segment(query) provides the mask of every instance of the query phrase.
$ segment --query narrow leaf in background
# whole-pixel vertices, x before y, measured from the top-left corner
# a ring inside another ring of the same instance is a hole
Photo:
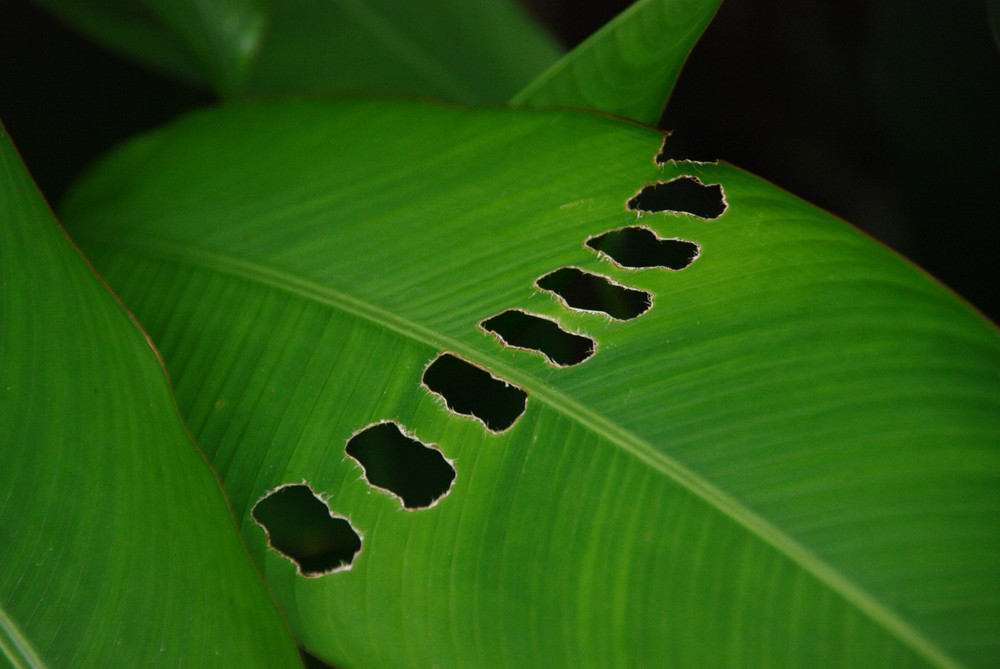
[[[195,56],[207,78],[223,97],[233,97],[243,90],[246,78],[250,75],[266,31],[272,1],[266,0],[142,0],[142,4],[179,38]]]
[[[295,647],[282,619],[249,560],[215,477],[182,426],[163,370],[147,339],[68,241],[24,169],[5,130],[0,137],[0,657],[15,666],[146,667],[206,666],[299,667]]]
[[[722,0],[639,0],[560,60],[511,99],[513,104],[541,107],[547,106],[572,107],[605,112],[652,125],[659,121],[685,61],[720,5]]]

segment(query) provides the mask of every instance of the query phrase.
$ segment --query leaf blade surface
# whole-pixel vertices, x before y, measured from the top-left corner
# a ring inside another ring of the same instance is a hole
[[[155,338],[171,370],[184,416],[218,469],[253,552],[306,648],[338,663],[380,665],[634,666],[658,662],[727,666],[943,666],[988,664],[997,635],[993,545],[996,539],[999,345],[996,328],[916,269],[847,225],[726,164],[653,163],[663,135],[622,121],[589,114],[461,108],[384,100],[301,100],[238,106],[189,118],[134,143],[103,164],[66,204],[74,236]],[[248,512],[257,499],[279,484],[307,480],[363,534],[363,549],[352,570],[308,581],[268,548]],[[342,449],[353,433],[384,419],[395,421],[453,461],[457,474],[451,493],[431,509],[404,513],[396,500],[370,488]],[[527,391],[527,410],[509,431],[490,435],[475,420],[451,414],[420,382],[424,368],[446,350]],[[540,355],[507,347],[476,324],[511,307],[540,315],[597,341],[596,355],[579,365],[556,369]],[[631,322],[569,309],[533,282],[561,266],[577,267],[654,294],[654,307]],[[634,225],[699,244],[700,256],[683,271],[620,268],[584,244],[596,235]],[[630,212],[625,205],[646,185],[684,177],[722,186],[727,208],[715,221],[684,214]]]
[[[535,107],[571,107],[599,111],[654,125],[659,121],[684,63],[721,4],[721,0],[639,0],[540,75],[512,98],[511,103]]]
[[[241,544],[218,483],[182,426],[161,365],[146,338],[65,237],[24,169],[5,131],[0,145],[0,276],[0,441],[0,653],[16,666],[171,666],[219,662],[253,666],[297,666],[298,659],[288,631]]]

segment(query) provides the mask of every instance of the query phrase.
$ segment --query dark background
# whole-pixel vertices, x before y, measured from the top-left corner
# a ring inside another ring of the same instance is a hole
[[[990,30],[985,0],[726,0],[684,70],[660,127],[673,131],[671,158],[727,159],[846,219],[903,253],[976,305],[994,321],[1000,320],[1000,279],[995,268],[1000,241],[1000,168],[1000,54]],[[210,103],[212,96],[140,67],[85,40],[24,0],[0,0],[0,114],[40,187],[50,201],[57,202],[80,169],[111,146],[139,132],[161,125],[184,110]],[[576,44],[629,4],[628,0],[531,0],[528,4],[568,47]]]

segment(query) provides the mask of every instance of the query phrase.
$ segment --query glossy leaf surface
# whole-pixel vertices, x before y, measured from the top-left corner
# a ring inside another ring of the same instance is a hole
[[[183,428],[162,367],[147,339],[66,238],[28,176],[5,132],[0,131],[0,594],[0,663],[18,667],[299,666],[294,643],[242,544],[217,480]]]
[[[149,331],[166,359],[187,424],[218,469],[250,547],[301,642],[312,652],[342,666],[802,666],[989,666],[1000,651],[1000,555],[1000,338],[996,328],[924,274],[846,224],[727,164],[654,163],[663,138],[657,131],[607,117],[573,112],[457,108],[399,100],[311,100],[238,105],[193,116],[122,148],[94,170],[65,203],[71,235]],[[358,531],[363,543],[351,569],[307,579],[268,545],[250,510],[269,490],[305,481]],[[398,498],[370,485],[344,447],[355,433],[385,420],[444,455],[456,470],[449,492],[430,508],[404,511]],[[425,369],[446,351],[527,392],[525,412],[506,430],[491,432],[475,417],[453,414],[422,382]],[[574,308],[534,283],[560,267],[572,267],[654,295],[652,309],[629,321]],[[478,324],[512,310],[541,317],[596,342],[595,354],[578,364],[557,368],[536,352],[506,346]],[[694,241],[699,256],[683,269],[626,269],[586,244],[606,232],[639,226],[661,239]],[[718,218],[664,212],[639,215],[625,207],[644,187],[683,176],[721,187],[726,207]]]
[[[428,0],[421,2],[394,0],[139,0],[38,0],[44,6],[98,40],[130,56],[191,81],[204,83],[223,96],[254,96],[282,91],[342,91],[387,92],[438,97],[464,103],[499,103],[507,99],[557,59],[561,51],[552,38],[514,0]]]
[[[513,98],[512,103],[538,107],[550,106],[571,107],[606,112],[652,125],[657,124],[688,56],[723,0],[639,0],[543,73]]]

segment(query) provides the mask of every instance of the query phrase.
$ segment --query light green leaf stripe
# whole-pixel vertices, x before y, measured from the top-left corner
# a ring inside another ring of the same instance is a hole
[[[722,0],[639,0],[551,67],[511,99],[511,103],[535,107],[570,107],[600,111],[653,125],[660,119],[681,70],[695,44],[715,14]]]
[[[208,666],[299,667],[297,651],[284,622],[247,555],[218,482],[181,423],[164,371],[146,337],[66,238],[24,168],[7,134],[0,134],[0,651],[14,666],[145,667]]]
[[[223,97],[233,97],[244,89],[247,77],[251,74],[267,30],[272,0],[140,0],[142,4],[151,12],[176,36],[186,43],[186,47],[198,61],[205,76]]]
[[[28,668],[35,669],[45,669],[45,665],[33,649],[29,640],[25,638],[14,622],[1,607],[0,610],[0,651],[5,659],[16,669]]]
[[[564,111],[464,109],[406,101],[313,99],[238,105],[189,117],[126,146],[95,169],[65,202],[71,233],[155,339],[171,372],[182,412],[221,476],[252,551],[303,645],[341,666],[530,666],[909,667],[989,666],[1000,649],[998,563],[1000,492],[1000,339],[996,328],[920,271],[836,219],[727,164],[653,163],[664,137],[655,131],[605,116]],[[351,569],[309,580],[269,547],[249,513],[255,502],[279,485],[306,481],[363,535],[363,547]],[[431,509],[404,511],[397,500],[371,487],[344,448],[352,434],[389,419],[452,460],[457,475],[448,495]],[[527,409],[508,431],[489,434],[479,422],[453,413],[421,383],[424,370],[443,351],[452,351],[527,391]],[[597,341],[595,355],[578,365],[557,369],[535,354],[506,347],[477,324],[510,308],[538,314]],[[632,321],[573,310],[533,283],[559,267],[576,267],[653,295],[653,308]],[[611,263],[583,243],[595,235],[635,225],[699,245],[702,254],[687,268],[630,270]],[[635,214],[625,204],[646,185],[682,177],[721,185],[728,208],[714,221],[678,213]]]

